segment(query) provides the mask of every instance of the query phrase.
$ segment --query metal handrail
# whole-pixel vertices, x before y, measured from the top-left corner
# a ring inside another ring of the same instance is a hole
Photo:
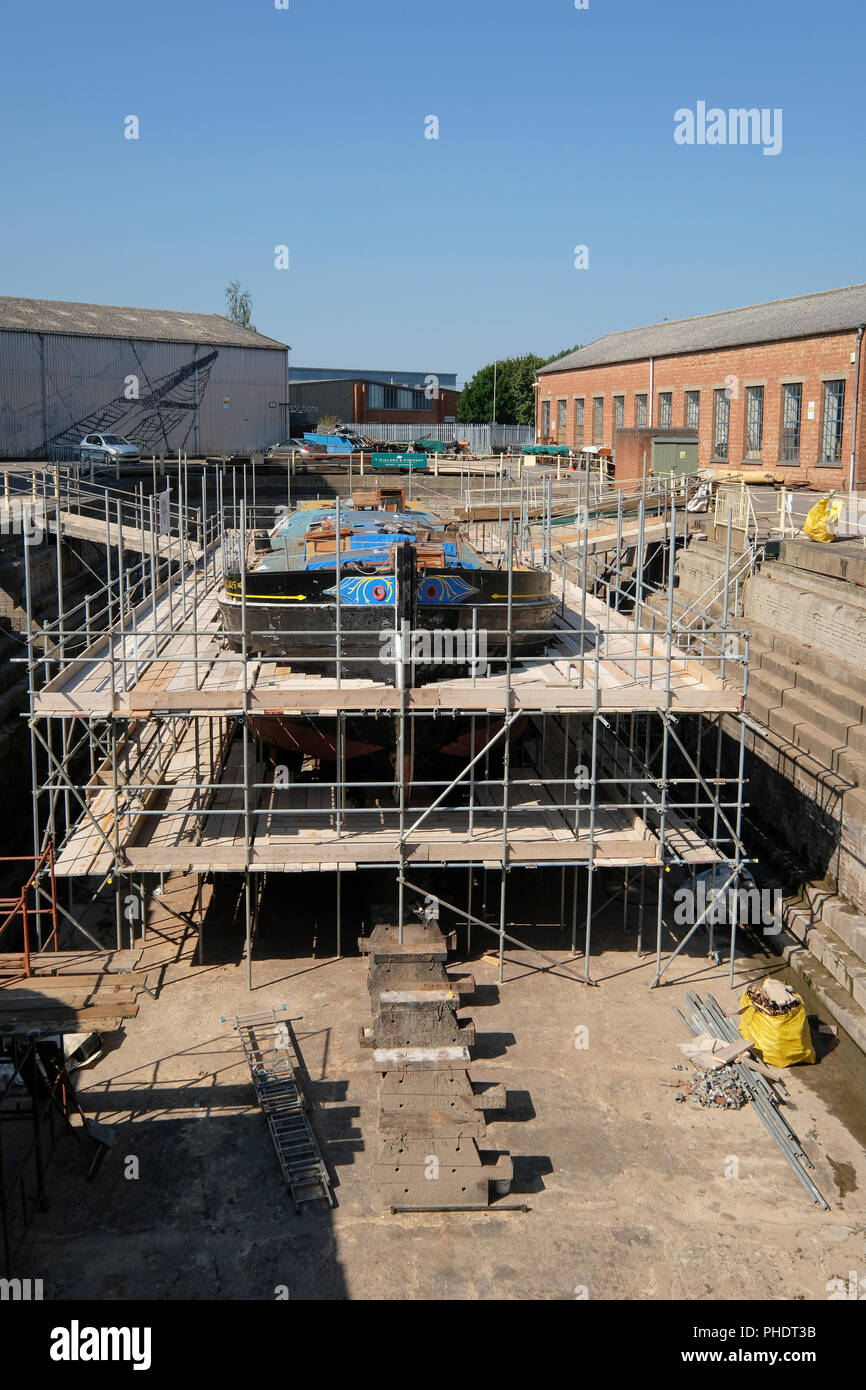
[[[678,630],[687,631],[699,620],[709,616],[708,610],[713,602],[720,597],[724,590],[741,579],[746,568],[751,566],[757,558],[753,548],[749,547],[740,554],[731,564],[730,571],[717,577],[674,621],[674,625]],[[695,617],[687,623],[685,619],[694,609]]]

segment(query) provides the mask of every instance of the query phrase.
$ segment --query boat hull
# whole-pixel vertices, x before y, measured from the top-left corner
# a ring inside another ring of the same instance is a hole
[[[393,575],[341,579],[341,600],[338,613],[335,570],[247,573],[242,596],[240,578],[228,578],[219,600],[223,624],[230,647],[242,651],[245,629],[247,653],[281,658],[296,668],[334,676],[337,659],[337,630],[339,625],[340,678],[367,678],[398,685],[401,664],[411,685],[427,683],[456,673],[484,675],[500,670],[509,650],[509,612],[513,660],[542,655],[551,638],[556,607],[548,575],[534,571],[514,571],[509,609],[507,572],[450,568],[414,576],[396,594]]]

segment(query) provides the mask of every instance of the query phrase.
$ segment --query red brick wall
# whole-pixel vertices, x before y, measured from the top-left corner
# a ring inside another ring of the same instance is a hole
[[[618,487],[631,485],[642,480],[643,474],[643,456],[645,451],[647,474],[650,475],[652,466],[652,439],[657,438],[694,438],[694,431],[681,428],[664,428],[642,429],[626,427],[622,430],[616,430],[614,438],[615,460],[614,484]]]
[[[743,468],[774,472],[792,482],[807,481],[814,489],[847,488],[851,446],[855,366],[851,360],[856,344],[856,331],[822,337],[742,347],[655,359],[651,420],[659,424],[659,393],[673,392],[671,427],[681,429],[685,424],[685,390],[700,389],[700,419],[698,433],[698,461],[701,468]],[[593,396],[604,396],[604,445],[613,447],[614,395],[625,395],[624,428],[635,427],[635,393],[650,393],[650,361],[643,361],[548,373],[539,378],[537,432],[541,439],[541,402],[549,399],[552,442],[574,444],[574,397],[583,396],[585,403],[583,443],[592,444]],[[819,465],[823,404],[823,377],[845,379],[845,405],[841,460],[832,466]],[[799,464],[780,462],[783,381],[802,380],[802,408]],[[745,459],[746,387],[764,385],[763,446],[761,460]],[[713,460],[714,414],[714,388],[731,387],[728,459],[724,464]],[[857,433],[856,486],[866,488],[866,340],[862,354]],[[567,403],[566,436],[559,439],[557,402],[564,397]],[[809,403],[814,401],[814,418],[809,420]]]
[[[389,423],[426,424],[437,424],[445,422],[446,417],[455,417],[460,392],[442,387],[437,398],[432,399],[432,411],[416,411],[377,409],[367,409],[364,383],[359,382],[355,384],[357,414],[353,417],[357,423],[369,423],[384,424]],[[459,426],[455,424],[455,432],[459,433]]]

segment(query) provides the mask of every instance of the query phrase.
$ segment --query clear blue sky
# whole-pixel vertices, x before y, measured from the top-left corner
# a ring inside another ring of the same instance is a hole
[[[221,312],[226,282],[237,277],[252,293],[256,327],[293,345],[292,361],[306,365],[457,371],[463,380],[485,361],[530,350],[546,354],[616,329],[866,280],[863,56],[866,49],[865,0],[590,0],[586,12],[565,0],[296,0],[284,11],[267,0],[159,0],[133,5],[109,0],[9,6],[3,24],[0,257],[2,294]],[[783,108],[783,152],[770,158],[754,147],[679,147],[673,139],[675,109],[707,105]],[[132,113],[140,119],[140,140],[125,140],[122,123]],[[590,270],[573,269],[573,248],[589,245]],[[277,244],[290,247],[290,270],[272,267]],[[427,115],[440,118],[439,141],[423,138]]]

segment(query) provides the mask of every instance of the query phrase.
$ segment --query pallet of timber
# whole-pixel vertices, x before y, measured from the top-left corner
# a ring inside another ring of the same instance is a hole
[[[30,966],[33,971],[40,974],[93,972],[124,973],[134,970],[143,954],[140,949],[102,950],[32,952],[30,956]],[[0,953],[0,974],[17,972],[23,969],[24,957],[22,953]]]
[[[128,973],[113,975],[89,974],[72,972],[53,975],[41,974],[22,979],[11,980],[5,984],[0,977],[0,991],[15,989],[51,994],[66,994],[72,992],[94,992],[98,989],[113,995],[119,991],[136,991],[144,986],[146,976],[141,973]]]
[[[93,1032],[104,1033],[117,1031],[122,1027],[126,1018],[136,1016],[138,1005],[127,1005],[113,1013],[103,1008],[87,1008],[57,1013],[0,1011],[0,1035],[20,1034],[27,1035],[34,1032],[44,1035],[51,1035],[70,1032]]]

